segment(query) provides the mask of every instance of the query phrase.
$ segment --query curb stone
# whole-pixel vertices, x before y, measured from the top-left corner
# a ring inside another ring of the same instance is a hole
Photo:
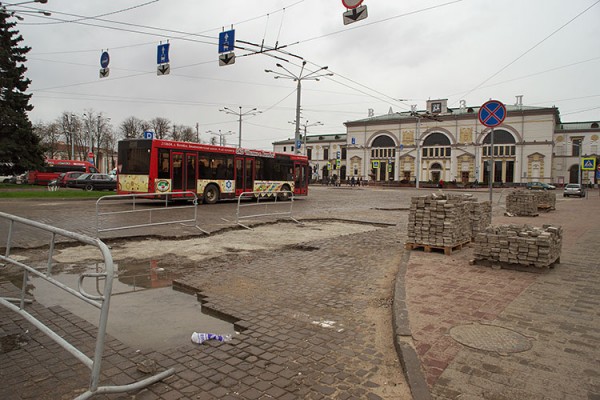
[[[405,277],[410,256],[410,251],[404,251],[397,273],[394,291],[392,318],[392,323],[394,334],[394,345],[406,379],[414,400],[431,400],[430,392],[422,371],[420,361],[416,352],[412,344],[412,340],[406,303]]]

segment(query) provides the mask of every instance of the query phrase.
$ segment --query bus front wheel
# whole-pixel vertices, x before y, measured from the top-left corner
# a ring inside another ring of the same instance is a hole
[[[286,201],[290,200],[291,196],[291,190],[289,186],[288,185],[284,185],[281,189],[281,193],[278,194],[278,200],[282,201]]]
[[[206,187],[204,191],[203,198],[203,202],[207,204],[212,204],[216,203],[219,197],[219,190],[216,186],[211,184]]]

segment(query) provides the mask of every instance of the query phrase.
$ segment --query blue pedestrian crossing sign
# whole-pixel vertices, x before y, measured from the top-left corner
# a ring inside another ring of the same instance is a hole
[[[157,64],[162,64],[169,63],[169,49],[170,45],[171,44],[167,43],[166,44],[162,44],[158,45],[157,50]]]
[[[581,164],[582,162],[581,169],[584,170],[595,170],[596,168],[596,159],[593,157],[589,157],[591,158],[582,158]]]
[[[227,31],[221,32],[219,35],[219,43],[218,52],[221,53],[230,52],[234,51],[235,34],[235,30],[232,29]]]

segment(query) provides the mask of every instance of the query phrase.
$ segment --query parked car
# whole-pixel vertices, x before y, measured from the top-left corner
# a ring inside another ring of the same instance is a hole
[[[111,178],[111,179],[116,180],[117,180],[117,169],[115,168],[111,170],[108,174]]]
[[[529,190],[555,190],[556,188],[554,185],[548,184],[541,182],[528,182],[525,187]]]
[[[12,175],[4,175],[0,176],[0,183],[16,183],[16,176]]]
[[[69,172],[61,173],[58,178],[57,177],[56,184],[60,187],[69,187],[69,183],[73,182],[74,181],[79,177],[84,174],[84,172],[76,171],[71,171]]]
[[[572,196],[585,197],[586,194],[584,186],[579,184],[567,184],[564,189],[563,193],[563,197],[568,197]]]
[[[68,187],[80,188],[88,191],[97,190],[116,190],[117,185],[116,181],[110,178],[108,174],[92,173],[85,173],[80,176],[76,179],[70,182]]]

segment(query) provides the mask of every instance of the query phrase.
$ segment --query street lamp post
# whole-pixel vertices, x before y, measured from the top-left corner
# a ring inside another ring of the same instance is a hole
[[[24,20],[19,14],[41,14],[45,16],[49,16],[53,15],[50,12],[42,10],[24,10],[18,9],[20,10],[7,9],[7,7],[13,7],[22,6],[26,4],[38,3],[42,4],[46,4],[48,0],[30,0],[11,4],[4,4],[0,3],[0,9],[4,10],[4,11],[9,13],[9,15],[14,17],[20,20]],[[28,6],[24,8],[29,8]]]
[[[419,185],[421,168],[421,162],[420,158],[421,154],[420,147],[420,135],[421,119],[425,118],[431,120],[440,122],[442,119],[430,115],[428,111],[424,114],[421,114],[415,111],[411,111],[411,116],[416,117],[416,135],[415,142],[417,154],[416,155],[416,160],[417,166],[415,175],[416,179],[416,189],[419,189]]]
[[[236,112],[226,107],[218,111],[226,112],[225,113],[227,114],[236,115],[239,117],[238,122],[239,120],[238,141],[238,148],[242,148],[242,117],[250,115],[251,116],[256,115],[262,113],[262,111],[257,111],[257,108],[254,108],[245,112],[242,112],[242,106],[239,106],[239,112]]]
[[[300,154],[298,143],[299,143],[300,127],[300,115],[301,93],[301,84],[302,80],[312,80],[319,81],[319,78],[325,76],[332,76],[333,73],[319,73],[328,69],[327,66],[319,68],[318,70],[310,72],[303,76],[305,66],[307,62],[303,60],[300,72],[296,75],[279,63],[275,65],[284,70],[286,73],[270,70],[265,70],[265,72],[275,74],[275,79],[283,78],[284,79],[290,79],[297,82],[297,90],[296,118],[295,141],[294,145],[296,154]]]
[[[307,128],[310,127],[315,126],[324,125],[322,122],[318,121],[311,124],[310,125],[308,120],[306,120],[302,125],[304,129],[304,133],[303,142],[304,144],[303,155],[306,155],[307,132]],[[296,124],[296,121],[291,121],[288,123],[295,124]]]

